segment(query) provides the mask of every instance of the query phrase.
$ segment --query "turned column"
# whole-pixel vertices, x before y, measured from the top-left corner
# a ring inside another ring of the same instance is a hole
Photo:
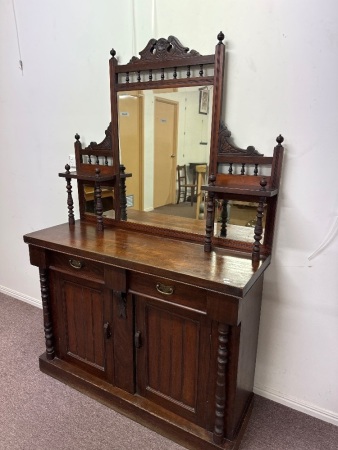
[[[257,209],[257,217],[256,224],[254,230],[254,241],[252,253],[252,261],[255,262],[259,261],[260,257],[260,249],[261,245],[260,242],[262,238],[263,228],[263,222],[264,204],[266,201],[266,197],[261,196],[263,197],[259,197],[259,201]],[[262,178],[260,182],[261,190],[263,193],[266,189],[267,182],[265,178]]]
[[[50,301],[48,281],[48,269],[39,268],[40,282],[41,293],[43,312],[44,329],[46,349],[46,355],[48,360],[52,360],[55,356],[54,343],[54,339],[52,325],[50,306]]]
[[[207,203],[206,226],[206,230],[204,247],[204,251],[206,252],[210,252],[211,250],[212,240],[214,225],[214,217],[215,213],[214,208],[214,199],[215,195],[214,192],[210,191],[207,196]],[[209,184],[210,186],[214,186],[216,178],[215,175],[210,175],[209,180]]]
[[[228,204],[228,200],[222,200],[221,219],[221,225],[220,236],[222,237],[226,237],[227,235],[227,226],[228,214],[227,210]]]
[[[103,211],[102,194],[101,185],[99,180],[100,170],[99,168],[96,168],[95,173],[96,171],[95,186],[95,207],[97,222],[97,230],[99,231],[103,231],[103,217],[102,219]]]
[[[125,166],[121,164],[120,167],[120,195],[121,215],[121,220],[127,221],[127,208],[126,189],[125,168]]]
[[[227,346],[229,338],[229,325],[220,323],[218,327],[218,345],[217,368],[216,393],[215,398],[215,422],[213,436],[213,441],[218,445],[222,445],[224,439],[225,429],[225,417],[226,395],[226,371],[228,360],[228,351]]]
[[[70,167],[67,163],[65,166],[66,174],[66,182],[67,196],[68,216],[68,221],[71,226],[75,223],[74,214],[73,212],[74,206],[72,194],[72,188],[70,174]]]

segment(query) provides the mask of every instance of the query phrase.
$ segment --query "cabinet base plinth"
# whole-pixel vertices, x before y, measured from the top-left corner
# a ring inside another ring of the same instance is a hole
[[[123,390],[113,386],[109,383],[94,376],[75,366],[57,358],[52,360],[48,360],[45,353],[39,357],[39,365],[42,372],[53,377],[110,408],[116,411],[189,449],[196,450],[209,450],[214,449],[234,450],[238,449],[252,410],[253,401],[251,401],[238,433],[236,439],[231,441],[225,439],[222,445],[218,445],[214,443],[212,433],[206,430],[136,394],[131,394]]]

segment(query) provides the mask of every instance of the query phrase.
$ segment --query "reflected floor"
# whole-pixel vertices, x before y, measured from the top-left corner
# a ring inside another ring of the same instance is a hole
[[[191,205],[191,203],[189,202],[182,202],[178,204],[172,204],[166,205],[156,208],[151,212],[153,213],[157,213],[176,216],[180,217],[184,217],[188,218],[195,219],[196,213],[196,204]]]
[[[138,211],[128,208],[127,211],[128,222],[132,222],[154,227],[167,228],[181,232],[197,234],[204,236],[206,223],[205,220],[199,220],[195,219],[195,215],[196,203],[192,207],[190,202],[170,205],[155,209],[151,212]],[[227,226],[227,239],[251,243],[254,242],[254,227],[229,224]],[[220,236],[221,223],[215,223],[214,236]],[[114,210],[104,212],[103,216],[109,218],[114,218]],[[170,215],[170,219],[167,217]]]

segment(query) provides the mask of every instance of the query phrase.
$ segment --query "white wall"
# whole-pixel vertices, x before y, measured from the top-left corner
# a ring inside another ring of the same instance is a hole
[[[24,233],[67,221],[64,180],[57,177],[72,150],[73,135],[78,132],[87,144],[92,140],[100,140],[109,121],[108,58],[112,45],[126,63],[132,54],[144,47],[150,37],[176,36],[185,44],[205,55],[213,51],[217,34],[221,29],[225,33],[227,46],[227,75],[225,95],[225,118],[238,146],[254,145],[266,154],[271,154],[277,134],[285,135],[286,154],[273,262],[266,273],[255,387],[256,392],[334,423],[338,424],[338,396],[337,381],[338,367],[337,234],[313,260],[308,258],[325,239],[338,215],[337,148],[338,91],[337,87],[338,7],[336,0],[232,0],[156,1],[156,20],[152,20],[152,0],[136,1],[135,34],[133,40],[132,1],[38,0],[15,0],[16,11],[24,73],[20,72],[17,40],[11,0],[0,0],[0,143],[2,167],[0,180],[1,194],[0,288],[25,300],[39,301],[38,269],[29,266],[27,246],[21,241]]]

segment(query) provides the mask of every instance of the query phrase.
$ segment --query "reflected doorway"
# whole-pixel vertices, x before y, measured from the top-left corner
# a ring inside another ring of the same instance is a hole
[[[154,149],[155,147],[154,158],[154,209],[166,205],[175,203],[176,191],[176,172],[177,150],[178,106],[178,102],[173,101],[161,98],[155,98],[154,111]],[[161,149],[157,152],[156,149]]]
[[[143,210],[143,97],[138,93],[131,92],[131,93],[119,95],[118,105],[119,109],[119,125],[120,153],[121,163],[126,167],[126,173],[132,173],[132,177],[126,179],[127,202],[129,206],[136,210]]]

